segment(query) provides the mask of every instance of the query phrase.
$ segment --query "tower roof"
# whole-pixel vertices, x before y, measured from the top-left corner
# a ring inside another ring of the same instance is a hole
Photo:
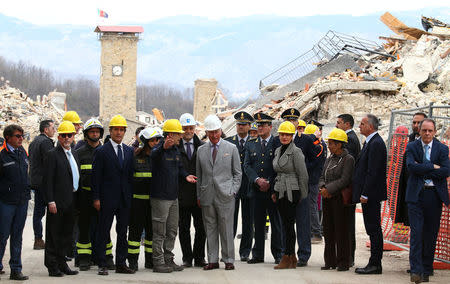
[[[141,26],[97,26],[94,32],[100,33],[105,32],[128,33],[143,33],[144,31],[143,27]]]

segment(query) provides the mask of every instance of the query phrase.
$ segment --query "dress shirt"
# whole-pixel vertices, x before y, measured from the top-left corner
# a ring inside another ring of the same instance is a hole
[[[188,147],[187,143],[192,143],[189,145],[191,149],[191,153],[195,152],[194,151],[194,140],[193,138],[188,141],[185,141],[183,138],[183,145],[186,152],[187,154],[187,147]]]
[[[110,140],[110,141],[112,145],[116,155],[118,155],[118,147],[117,147],[119,144],[115,142],[111,139]],[[123,143],[120,143],[122,150],[122,158],[124,158],[124,153],[123,155],[124,151]]]

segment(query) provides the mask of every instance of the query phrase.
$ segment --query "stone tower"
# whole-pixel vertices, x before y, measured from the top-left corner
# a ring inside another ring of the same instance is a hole
[[[195,119],[198,121],[203,122],[208,115],[213,113],[212,104],[213,99],[216,93],[218,82],[214,79],[198,79],[195,81],[194,96],[194,110],[193,114]]]
[[[99,114],[101,119],[105,122],[115,115],[120,114],[129,119],[136,120],[136,83],[137,43],[139,40],[139,35],[143,32],[143,28],[139,26],[98,26],[95,30],[101,43],[101,66]]]

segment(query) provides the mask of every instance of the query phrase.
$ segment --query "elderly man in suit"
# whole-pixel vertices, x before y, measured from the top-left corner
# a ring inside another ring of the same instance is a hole
[[[75,215],[75,193],[78,189],[79,181],[79,173],[78,168],[79,162],[76,153],[73,153],[70,146],[73,142],[75,134],[75,127],[71,122],[63,121],[58,128],[58,143],[57,147],[47,152],[47,158],[45,163],[46,173],[43,180],[45,190],[43,194],[48,205],[48,211],[46,223],[45,264],[51,277],[62,277],[63,274],[70,275],[74,275],[79,272],[70,269],[65,260],[65,256],[73,246],[71,246]]]
[[[197,197],[202,208],[202,214],[207,237],[208,264],[204,268],[204,270],[210,270],[219,268],[219,234],[220,238],[222,251],[222,259],[225,263],[225,270],[233,270],[235,257],[234,246],[233,227],[235,200],[235,196],[239,189],[241,184],[242,173],[238,149],[232,144],[222,139],[221,123],[218,117],[214,115],[210,115],[205,120],[205,127],[209,141],[198,148],[197,159]]]
[[[354,123],[354,119],[352,115],[348,114],[341,114],[337,117],[336,128],[344,130],[347,135],[348,139],[348,143],[344,143],[344,147],[348,150],[349,153],[354,159],[356,161],[359,155],[361,148],[360,142],[356,134],[353,129]],[[355,213],[356,205],[352,205],[348,207],[349,223],[349,227],[348,225],[351,240],[350,251],[351,255],[350,260],[350,267],[354,266],[354,258],[356,246],[355,229]]]
[[[407,168],[409,172],[406,195],[411,232],[410,246],[410,252],[411,282],[419,283],[429,281],[429,276],[433,274],[433,262],[437,236],[439,229],[442,210],[442,203],[449,207],[449,195],[447,185],[447,178],[450,174],[449,161],[449,150],[447,146],[441,143],[434,137],[436,133],[436,125],[434,120],[426,118],[421,122],[419,132],[421,138],[407,144],[406,157]]]
[[[109,129],[111,136],[110,140],[94,152],[94,156],[92,174],[92,196],[94,208],[99,212],[98,231],[96,244],[98,255],[98,275],[108,275],[105,247],[109,238],[114,216],[116,217],[116,230],[117,234],[116,249],[116,273],[133,274],[135,271],[126,266],[125,262],[127,257],[127,229],[129,222],[132,194],[132,184],[134,167],[133,158],[133,152],[132,148],[122,143],[127,127],[127,121],[120,115],[116,115],[111,120],[109,124]]]
[[[386,171],[387,155],[387,151],[385,143],[378,133],[379,119],[375,116],[371,114],[367,114],[362,120],[359,127],[362,135],[366,136],[366,140],[356,162],[353,180],[353,202],[357,203],[361,202],[362,206],[365,229],[370,238],[371,248],[371,254],[368,265],[363,268],[358,268],[354,271],[359,274],[382,274],[382,268],[381,262],[383,251],[383,237],[381,227],[381,202],[387,199]]]

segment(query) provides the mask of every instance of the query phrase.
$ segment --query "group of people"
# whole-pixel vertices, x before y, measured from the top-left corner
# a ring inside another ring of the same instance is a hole
[[[378,133],[379,119],[370,113],[364,116],[359,126],[360,134],[366,137],[362,148],[354,130],[354,118],[349,113],[337,116],[336,126],[326,138],[322,138],[322,124],[314,120],[307,124],[301,118],[298,109],[290,108],[281,113],[282,122],[273,136],[272,127],[273,117],[261,112],[251,115],[243,110],[234,114],[237,134],[224,139],[221,120],[213,114],[204,120],[205,136],[202,140],[196,134],[197,123],[191,114],[185,113],[178,119],[165,120],[162,128],[148,127],[137,132],[138,143],[130,147],[122,142],[128,126],[126,119],[117,114],[109,121],[109,136],[101,143],[105,130],[101,122],[93,117],[83,124],[76,112],[68,111],[56,130],[54,121],[45,120],[40,123],[40,135],[29,145],[29,156],[22,145],[24,131],[19,125],[8,125],[3,132],[5,141],[0,154],[0,260],[4,255],[7,238],[11,240],[10,280],[28,280],[22,273],[21,255],[22,236],[31,188],[35,197],[33,224],[35,238],[34,249],[45,249],[44,263],[51,277],[79,274],[66,264],[74,255],[76,264],[82,272],[97,264],[99,275],[108,275],[109,270],[129,274],[137,272],[140,247],[144,245],[145,267],[160,273],[168,273],[194,266],[209,270],[220,268],[219,262],[223,262],[226,270],[235,270],[235,253],[234,240],[241,222],[242,232],[238,252],[241,261],[253,264],[264,262],[267,217],[271,226],[270,246],[276,269],[286,269],[307,266],[311,253],[311,244],[325,241],[323,270],[346,271],[355,264],[355,205],[361,203],[366,231],[370,239],[370,258],[366,266],[355,270],[357,274],[382,274],[383,238],[381,224],[381,202],[387,199],[386,173],[387,153],[385,143]],[[406,155],[407,186],[404,200],[411,225],[410,273],[412,282],[427,281],[433,273],[432,264],[442,206],[441,202],[449,204],[446,179],[449,174],[448,148],[434,138],[436,126],[434,121],[419,113],[413,117],[424,116],[417,125],[413,124],[414,138],[408,145]],[[183,265],[175,264],[173,251],[178,231]],[[117,238],[114,263],[110,233],[115,216]],[[85,139],[75,144],[74,138],[81,128]],[[41,220],[47,210],[44,242]],[[195,238],[191,241],[191,220],[195,229]],[[51,138],[58,133],[56,146]],[[0,274],[4,273],[1,260]]]

